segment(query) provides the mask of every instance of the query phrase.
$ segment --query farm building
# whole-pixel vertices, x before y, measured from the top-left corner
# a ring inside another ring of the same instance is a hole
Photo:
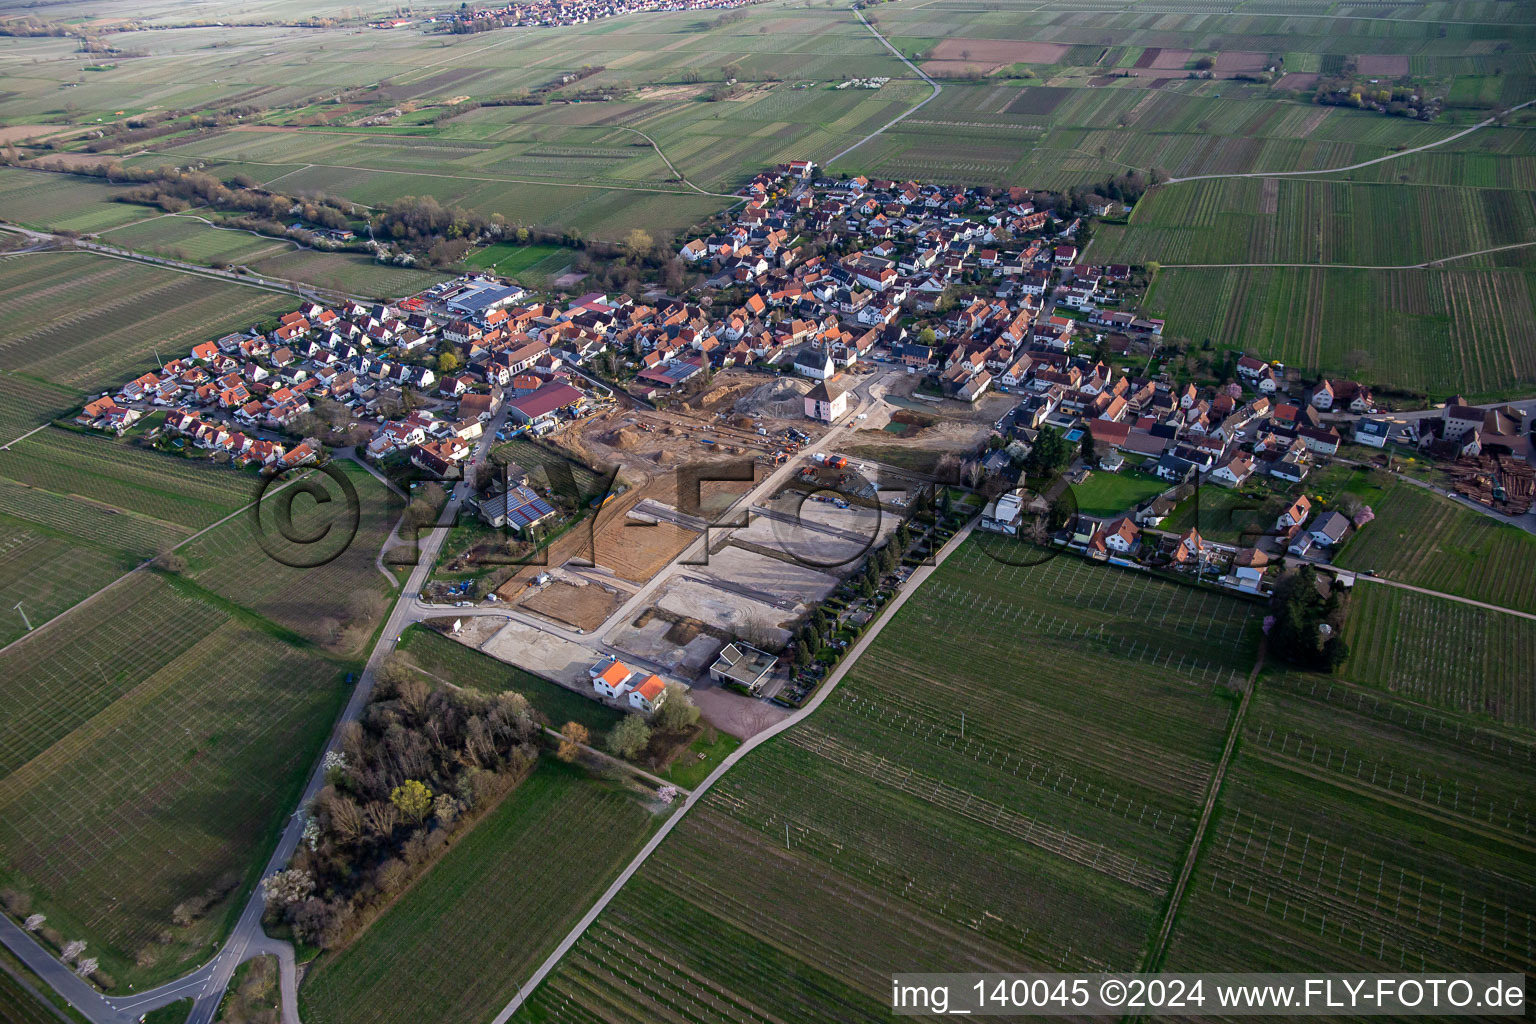
[[[702,359],[671,359],[657,366],[641,371],[637,376],[642,380],[654,385],[669,388],[675,387],[687,381],[702,371]]]

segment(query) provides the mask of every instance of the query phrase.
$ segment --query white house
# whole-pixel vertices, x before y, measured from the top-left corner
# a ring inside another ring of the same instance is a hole
[[[839,384],[831,380],[821,380],[804,395],[804,414],[808,418],[831,423],[842,417],[847,412],[848,394]]]
[[[1226,486],[1239,486],[1253,474],[1255,467],[1254,459],[1248,453],[1238,453],[1226,462],[1219,466],[1212,472],[1210,477],[1213,481]]]
[[[629,667],[616,659],[610,658],[596,664],[588,670],[595,692],[602,696],[617,699],[630,690],[629,682],[635,674]]]
[[[1306,519],[1310,511],[1310,500],[1304,495],[1297,498],[1293,504],[1277,518],[1276,528],[1282,530],[1301,525]]]
[[[794,357],[793,368],[796,373],[819,380],[827,380],[835,374],[836,367],[829,353],[824,350],[807,347]]]
[[[644,713],[651,713],[666,700],[666,686],[659,676],[651,674],[629,690],[629,701],[632,707]]]
[[[1309,535],[1317,545],[1328,547],[1332,547],[1336,545],[1343,539],[1349,528],[1350,522],[1348,518],[1338,511],[1332,511],[1319,520],[1315,521]]]

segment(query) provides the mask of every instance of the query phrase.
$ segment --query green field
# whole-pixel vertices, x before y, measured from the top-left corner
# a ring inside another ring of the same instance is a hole
[[[1265,678],[1245,723],[1243,736],[1183,903],[1163,968],[1172,971],[1432,971],[1443,970],[1524,971],[1535,953],[1532,908],[1536,906],[1536,841],[1529,803],[1536,749],[1528,736],[1481,728],[1464,718],[1325,677],[1278,675]]]
[[[341,293],[390,300],[417,293],[448,277],[447,273],[381,264],[362,254],[339,252],[327,253],[307,250],[287,252],[251,263],[252,272],[287,281],[305,282]]]
[[[1353,590],[1346,630],[1352,653],[1345,674],[1353,681],[1386,689],[1426,705],[1480,716],[1511,725],[1536,727],[1536,691],[1530,684],[1528,667],[1536,660],[1536,621],[1440,598],[1362,581]]]
[[[0,218],[38,230],[66,229],[83,232],[98,232],[153,215],[143,207],[111,202],[117,190],[104,182],[81,176],[45,173],[0,166]]]
[[[6,970],[0,970],[0,1024],[56,1024],[61,1019],[57,1011],[40,999],[40,990],[29,980],[26,988]]]
[[[1385,577],[1428,589],[1528,612],[1536,612],[1536,576],[1528,570],[1536,556],[1536,537],[1411,484],[1397,480],[1386,495],[1371,504],[1377,518],[1347,542],[1334,560],[1343,568],[1376,570]]]
[[[462,839],[392,907],[348,947],[321,960],[306,977],[300,994],[303,1019],[321,1024],[411,1024],[423,1020],[485,1020],[494,1015],[635,852],[658,821],[634,795],[549,759]]]
[[[0,372],[0,430],[3,434],[5,443],[76,408],[83,403],[84,396],[74,390],[11,372]]]
[[[180,549],[192,580],[212,591],[310,639],[351,653],[371,638],[378,618],[350,615],[350,608],[371,594],[380,601],[393,595],[391,580],[376,566],[376,558],[405,504],[370,474],[352,462],[337,462],[357,493],[359,510],[355,533],[343,547],[354,521],[344,512],[345,496],[339,485],[322,475],[311,477],[333,500],[324,504],[300,495],[293,501],[291,536],[312,536],[332,530],[312,551],[304,545],[283,545],[282,532],[269,528],[264,533],[284,562],[268,556],[259,544],[249,516],[238,516]],[[319,565],[311,565],[334,551],[337,556]],[[266,498],[262,504],[283,499],[280,492]],[[343,626],[354,627],[343,635]]]
[[[293,309],[295,297],[118,259],[82,253],[40,253],[0,260],[0,370],[15,371],[83,392],[115,389],[142,372],[157,368],[156,350],[162,360],[184,356],[193,345]]]
[[[259,482],[256,476],[210,462],[155,452],[98,434],[49,427],[0,453],[0,477],[59,495],[124,510],[159,522],[173,531],[205,527],[254,500]]]
[[[568,721],[575,720],[586,726],[593,735],[602,735],[623,716],[619,711],[560,685],[488,656],[421,626],[413,626],[407,630],[399,648],[417,668],[436,681],[449,681],[489,692],[513,690],[519,693],[556,728]]]
[[[216,227],[188,216],[161,216],[103,233],[100,239],[108,244],[200,264],[245,264],[262,257],[292,251],[293,244],[275,239],[257,236],[238,229]]]
[[[517,245],[508,243],[497,243],[474,253],[466,261],[469,265],[492,271],[500,275],[518,280],[526,285],[542,286],[568,266],[576,253],[572,250],[558,245],[544,244]]]
[[[1087,481],[1072,488],[1079,512],[1092,516],[1111,516],[1126,512],[1141,502],[1162,493],[1169,488],[1168,482],[1132,468],[1123,468],[1120,472],[1094,471]]]
[[[1311,265],[1405,266],[1531,240],[1536,233],[1536,206],[1529,191],[1459,187],[1391,185],[1289,178],[1230,178],[1169,184],[1152,190],[1136,207],[1127,227],[1107,227],[1095,238],[1095,257],[1128,263],[1197,264],[1293,263]]]
[[[846,1021],[886,1019],[890,965],[910,962],[932,970],[1131,969],[1139,962],[1192,834],[1203,789],[1223,742],[1232,707],[1229,688],[1242,686],[1256,653],[1257,609],[1232,598],[1068,558],[1018,569],[987,558],[983,543],[973,539],[952,556],[895,617],[815,717],[757,750],[715,786],[524,1006],[517,1019],[635,1021],[743,1016]]]
[[[210,953],[238,900],[217,899],[209,914],[183,927],[172,923],[174,907],[207,892],[243,894],[264,851],[287,814],[340,705],[346,667],[250,617],[237,619],[178,582],[145,572],[116,588],[104,598],[0,655],[7,713],[0,735],[0,880],[27,891],[52,924],[69,938],[85,938],[105,969],[121,982],[171,978]]]

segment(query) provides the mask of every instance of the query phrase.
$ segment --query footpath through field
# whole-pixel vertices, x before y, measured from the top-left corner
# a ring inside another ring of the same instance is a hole
[[[1205,833],[1221,791],[1224,776],[1232,757],[1264,661],[1267,641],[1261,638],[1254,665],[1231,722],[1222,755],[1212,775],[1199,821],[1194,833],[1181,871],[1170,897],[1166,914],[1143,967],[1144,971],[1156,971],[1161,963],[1183,894],[1191,877]]]

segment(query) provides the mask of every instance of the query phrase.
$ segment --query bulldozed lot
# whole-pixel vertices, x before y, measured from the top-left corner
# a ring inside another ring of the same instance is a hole
[[[623,594],[599,584],[584,580],[558,579],[526,591],[519,602],[519,606],[563,623],[588,631],[598,628],[622,602]]]

